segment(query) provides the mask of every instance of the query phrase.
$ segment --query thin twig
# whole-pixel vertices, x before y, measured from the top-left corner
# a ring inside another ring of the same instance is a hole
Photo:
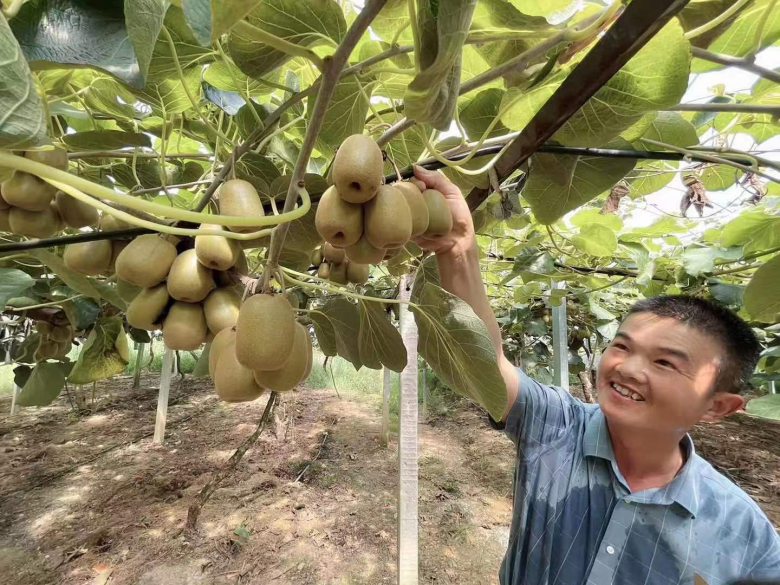
[[[293,483],[299,482],[300,480],[311,467],[314,462],[318,459],[321,453],[323,447],[329,435],[328,431],[325,431],[323,439],[316,455],[306,466],[299,474],[296,478]]]
[[[743,58],[739,58],[728,55],[714,53],[698,47],[691,47],[692,55],[697,58],[703,59],[711,62],[730,67],[736,67],[750,72],[775,83],[780,83],[780,73],[760,66]]]

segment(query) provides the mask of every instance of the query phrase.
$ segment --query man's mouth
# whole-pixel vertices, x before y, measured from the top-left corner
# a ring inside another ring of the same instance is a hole
[[[613,390],[621,396],[628,399],[632,400],[636,402],[644,402],[645,400],[640,394],[629,388],[623,386],[619,384],[612,382],[610,384]]]

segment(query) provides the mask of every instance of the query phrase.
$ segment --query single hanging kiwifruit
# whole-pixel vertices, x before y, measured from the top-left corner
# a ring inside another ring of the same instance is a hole
[[[420,235],[427,229],[429,221],[429,215],[428,210],[421,192],[412,182],[399,182],[392,185],[397,189],[401,191],[404,196],[409,207],[412,219],[412,237]]]
[[[67,226],[73,228],[80,228],[97,224],[99,218],[97,209],[61,191],[56,191],[55,201],[60,215]]]
[[[214,270],[224,271],[232,267],[236,261],[241,248],[237,241],[228,238],[220,234],[226,231],[223,226],[211,224],[201,224],[199,229],[204,230],[213,231],[215,235],[199,235],[195,237],[195,249],[198,260],[205,266]]]
[[[53,200],[56,190],[53,186],[33,175],[22,171],[15,171],[13,175],[2,184],[2,197],[9,204],[15,207],[29,211],[42,211],[48,208]]]
[[[357,243],[345,248],[346,255],[350,262],[354,262],[362,264],[379,264],[384,258],[386,251],[383,249],[374,247],[368,240],[365,233]]]
[[[281,368],[269,371],[254,371],[254,378],[258,385],[273,391],[282,392],[291,390],[303,380],[308,364],[308,356],[311,339],[309,333],[303,325],[296,323],[295,328],[294,344],[288,359]]]
[[[172,264],[167,279],[168,294],[175,300],[194,303],[202,301],[216,287],[211,270],[199,262],[195,249],[189,249],[178,255]]]
[[[340,195],[345,201],[356,204],[364,203],[374,197],[382,182],[383,156],[380,148],[372,138],[361,134],[356,134],[345,139],[339,147],[333,162],[333,182]]]
[[[234,291],[228,288],[217,288],[210,293],[203,302],[205,317],[210,331],[216,334],[226,328],[231,328],[236,325],[238,318],[241,301],[240,295]]]
[[[425,238],[434,239],[448,235],[452,229],[452,213],[444,195],[439,191],[432,189],[427,189],[422,195],[429,213],[429,224],[423,235]]]
[[[342,263],[345,259],[345,252],[344,248],[337,248],[330,244],[326,242],[322,248],[322,254],[325,260],[332,263]]]
[[[335,187],[330,187],[322,196],[318,205],[315,217],[315,227],[320,236],[328,242],[337,247],[345,247],[358,241],[363,231],[363,206],[346,202],[340,196]]]
[[[348,281],[354,284],[364,284],[368,280],[370,273],[370,265],[350,261],[347,265],[347,277]]]
[[[365,204],[364,230],[368,240],[374,247],[383,249],[403,246],[410,239],[412,231],[412,221],[411,212],[404,196],[401,192],[391,185],[383,185],[372,200]]]
[[[217,395],[226,402],[243,402],[256,400],[265,390],[256,383],[252,370],[239,363],[236,357],[236,340],[230,340],[219,354],[214,376],[214,384]]]
[[[149,288],[157,285],[166,278],[173,263],[177,256],[176,246],[155,234],[145,234],[137,237],[124,247],[116,258],[115,269],[117,277],[142,288]]]
[[[126,314],[127,322],[133,327],[150,331],[159,329],[162,323],[162,315],[170,300],[166,285],[162,283],[150,288],[142,289],[129,304]]]
[[[163,322],[163,338],[165,346],[173,350],[185,350],[190,351],[196,349],[205,342],[208,331],[202,306],[198,303],[174,302]]]
[[[112,242],[109,240],[97,240],[66,245],[63,255],[63,259],[66,266],[70,269],[81,274],[93,276],[105,273],[109,270],[112,258],[113,251]]]
[[[282,295],[258,294],[248,298],[241,306],[237,323],[236,353],[239,363],[253,370],[273,370],[281,368],[289,356],[295,339],[295,318],[292,308],[286,298]]]
[[[329,278],[331,268],[331,264],[327,262],[322,262],[319,266],[317,272],[317,277],[321,279],[325,280]]]
[[[56,148],[45,150],[26,151],[24,156],[28,159],[61,170],[66,171],[68,170],[69,162],[67,151],[63,149],[54,147]]]
[[[317,267],[322,263],[323,259],[322,248],[318,247],[313,250],[310,256],[310,261],[311,265]]]
[[[259,194],[253,185],[247,181],[239,179],[234,179],[225,182],[218,190],[218,203],[220,214],[230,216],[237,216],[249,218],[256,217],[264,217],[265,213]],[[258,231],[259,227],[251,226],[247,227],[228,227],[232,232],[246,233]]]
[[[229,343],[235,343],[235,328],[227,328],[217,333],[211,342],[209,354],[209,374],[213,381],[216,369],[216,367],[221,353],[228,344]],[[234,346],[232,351],[235,351]]]
[[[40,211],[31,211],[17,207],[11,208],[9,215],[9,226],[14,234],[37,238],[45,238],[53,236],[59,231],[60,223],[60,218],[55,206],[50,203],[46,208]]]
[[[338,284],[345,285],[348,283],[347,276],[347,269],[348,261],[345,260],[344,262],[335,264],[331,264],[329,276],[330,281]]]

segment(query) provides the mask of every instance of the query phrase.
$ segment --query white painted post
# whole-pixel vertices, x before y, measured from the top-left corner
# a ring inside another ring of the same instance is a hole
[[[424,360],[420,363],[422,363],[421,373],[422,373],[423,396],[422,417],[423,422],[428,422],[428,398],[427,379],[426,372],[427,368]]]
[[[554,378],[554,384],[568,391],[569,387],[568,348],[568,339],[566,309],[566,299],[563,298],[561,304],[552,308],[553,338]],[[561,282],[555,288],[564,288],[566,284]]]
[[[773,379],[770,383],[770,388],[769,386],[770,394],[776,394],[776,383]]]
[[[401,374],[399,416],[399,487],[398,510],[398,585],[418,585],[418,460],[417,443],[418,421],[418,382],[417,349],[418,333],[416,324],[407,304],[401,304],[400,309],[400,326],[408,360],[406,367]],[[412,280],[408,274],[401,278],[399,300],[409,300]]]
[[[14,416],[17,412],[17,398],[21,390],[14,382],[13,386],[12,397],[12,401],[11,406],[10,415]],[[6,353],[4,362],[6,366],[12,364],[10,348]]]
[[[154,438],[154,442],[158,444],[163,444],[167,419],[168,399],[174,359],[174,351],[166,347],[163,359],[160,380],[157,411]]]
[[[146,344],[142,343],[137,343],[137,353],[135,367],[133,386],[133,389],[138,389],[140,386],[140,380],[141,366],[142,364],[144,351]]]
[[[382,393],[383,397],[382,410],[382,417],[381,440],[382,445],[387,449],[389,442],[389,406],[391,377],[391,371],[384,366],[380,372],[380,377],[382,384]]]

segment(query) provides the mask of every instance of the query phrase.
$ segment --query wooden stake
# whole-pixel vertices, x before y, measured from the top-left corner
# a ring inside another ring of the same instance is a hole
[[[143,358],[144,351],[146,344],[142,343],[137,343],[137,353],[135,367],[133,386],[133,389],[139,389],[140,385],[140,377],[141,369]]]
[[[153,441],[158,444],[163,444],[164,440],[167,417],[168,402],[170,382],[172,374],[174,351],[166,347],[163,359],[160,380],[157,410],[155,429]]]

